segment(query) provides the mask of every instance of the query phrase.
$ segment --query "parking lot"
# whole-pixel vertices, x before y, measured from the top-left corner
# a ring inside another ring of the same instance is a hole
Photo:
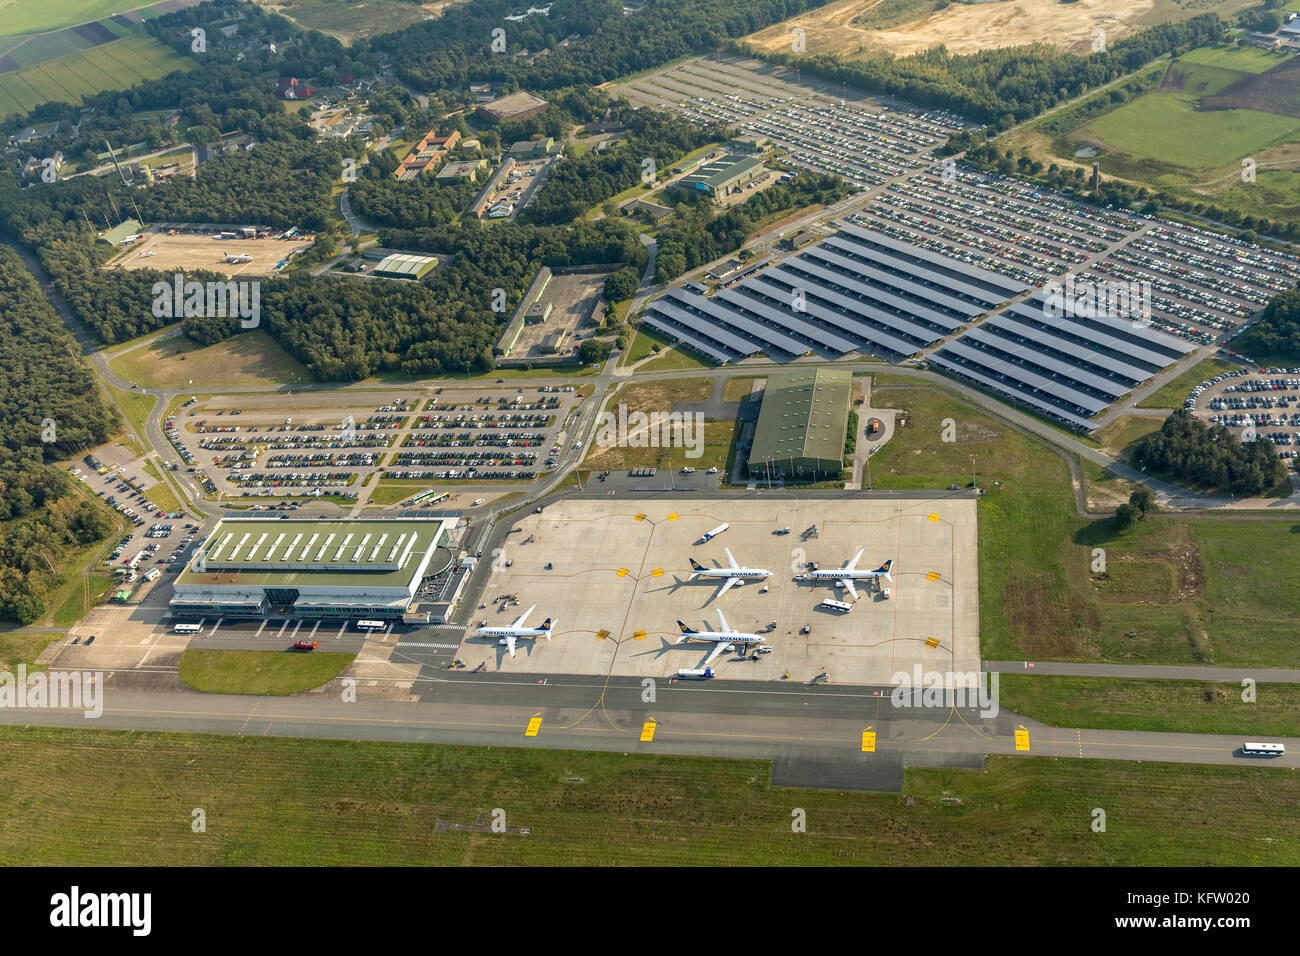
[[[542,674],[610,674],[664,678],[701,665],[712,645],[694,642],[677,643],[679,618],[696,630],[717,629],[719,606],[733,630],[764,632],[772,651],[753,660],[738,652],[724,653],[710,664],[719,677],[803,681],[822,679],[848,684],[885,683],[899,670],[979,671],[975,501],[971,499],[894,496],[797,499],[763,495],[722,498],[704,495],[606,496],[566,500],[520,518],[493,559],[493,569],[471,627],[458,653],[467,666]],[[859,567],[872,570],[888,559],[894,562],[890,597],[861,580],[857,603],[829,584],[795,580],[796,569],[814,561],[824,568],[841,567],[858,549],[865,549]],[[751,581],[715,600],[718,579],[689,579],[691,557],[707,566],[726,565],[725,546],[741,565],[772,570],[766,582]],[[510,623],[532,604],[537,606],[524,624],[535,627],[549,617],[557,622],[552,640],[520,638],[514,660],[497,640],[472,635],[481,620],[494,627]],[[847,613],[821,607],[828,597],[852,603]],[[705,544],[701,535],[725,522],[729,530]]]
[[[327,496],[346,503],[389,482],[451,479],[512,482],[528,481],[551,467],[567,420],[581,393],[572,385],[513,387],[498,385],[412,389],[407,395],[379,392],[300,393],[286,403],[266,396],[194,398],[164,422],[181,467],[191,469],[210,494],[233,498],[301,499]]]
[[[1244,440],[1267,440],[1277,446],[1278,455],[1295,469],[1300,448],[1300,368],[1271,368],[1262,372],[1258,369],[1225,372],[1195,387],[1184,406],[1197,417],[1208,424],[1224,426]]]

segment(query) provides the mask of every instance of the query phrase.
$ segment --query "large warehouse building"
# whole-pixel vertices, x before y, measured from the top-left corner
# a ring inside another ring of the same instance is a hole
[[[807,480],[811,481],[833,479],[841,474],[852,386],[851,371],[823,367],[773,375],[767,380],[754,439],[748,458],[749,476],[756,478]]]
[[[550,103],[543,99],[525,91],[517,91],[478,106],[476,112],[479,117],[491,123],[512,122],[520,122],[534,117],[546,111]]]
[[[435,552],[457,521],[455,517],[366,520],[306,520],[251,518],[221,520],[176,580],[170,608],[174,615],[243,618],[334,619],[369,618],[400,621],[416,597],[423,577],[443,569],[434,566]]]
[[[704,165],[681,179],[680,184],[687,188],[698,190],[715,197],[725,196],[742,188],[761,174],[763,169],[762,162],[755,157],[728,154]]]

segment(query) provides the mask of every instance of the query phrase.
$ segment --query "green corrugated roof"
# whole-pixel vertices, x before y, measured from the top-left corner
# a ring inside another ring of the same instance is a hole
[[[716,190],[735,179],[747,174],[763,165],[758,158],[732,155],[726,155],[697,169],[692,173],[682,178],[681,183],[685,185],[705,184],[710,190]]]
[[[847,370],[816,368],[769,376],[764,390],[757,427],[749,456],[750,463],[767,459],[818,458],[838,461],[842,459],[851,393],[852,373]]]

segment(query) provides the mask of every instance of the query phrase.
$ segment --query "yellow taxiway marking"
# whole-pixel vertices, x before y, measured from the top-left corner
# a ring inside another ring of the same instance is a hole
[[[940,643],[940,639],[931,637],[925,641],[925,646],[932,649],[938,647]]]
[[[939,572],[933,571],[926,574],[926,580],[932,582],[940,581],[941,575]]]
[[[604,640],[610,636],[611,632],[606,629],[602,629],[595,634],[596,639]]]
[[[653,742],[656,724],[653,718],[644,722],[640,738],[641,742]]]
[[[542,717],[540,713],[533,716],[528,723],[525,735],[527,737],[537,737],[542,721]]]
[[[666,520],[671,521],[678,520],[679,515],[676,513],[669,513]]]
[[[634,640],[640,640],[646,638],[646,631],[638,629],[634,631],[632,636]]]
[[[651,571],[652,577],[657,578],[662,577],[665,571],[661,568],[656,568]]]
[[[634,516],[634,520],[639,521],[644,521],[647,516],[645,513],[639,513]]]
[[[624,568],[619,568],[616,574],[620,577],[625,577],[630,573],[628,569]]]
[[[1014,732],[1015,747],[1016,751],[1029,751],[1030,747],[1029,734],[1028,730],[1022,726]]]
[[[932,513],[928,515],[928,521],[933,523],[941,520],[941,515],[937,513]]]
[[[869,753],[874,753],[876,745],[876,734],[869,725],[862,733],[862,742],[861,746],[862,752]]]

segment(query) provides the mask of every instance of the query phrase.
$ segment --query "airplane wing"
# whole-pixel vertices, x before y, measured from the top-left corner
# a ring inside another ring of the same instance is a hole
[[[516,641],[516,636],[512,634],[508,634],[505,638],[509,653],[512,659],[515,657]]]
[[[728,577],[716,593],[715,598],[719,598],[727,592],[732,587],[740,583],[740,579],[736,577]]]
[[[849,562],[845,565],[844,570],[848,571],[855,570],[857,563],[866,548],[864,548],[859,550]]]
[[[524,621],[535,608],[535,604],[529,608],[512,623],[511,627],[521,627]]]
[[[739,567],[731,552],[726,548],[724,548],[724,552],[726,553],[729,563],[731,569],[736,569]]]
[[[851,579],[843,579],[838,582],[841,587],[851,594],[855,601],[858,599],[858,593]]]
[[[727,632],[731,630],[728,625],[722,612],[721,607],[718,610],[720,625],[720,631]]]
[[[730,643],[723,641],[717,641],[705,660],[702,665],[706,666],[721,654],[732,647]]]

